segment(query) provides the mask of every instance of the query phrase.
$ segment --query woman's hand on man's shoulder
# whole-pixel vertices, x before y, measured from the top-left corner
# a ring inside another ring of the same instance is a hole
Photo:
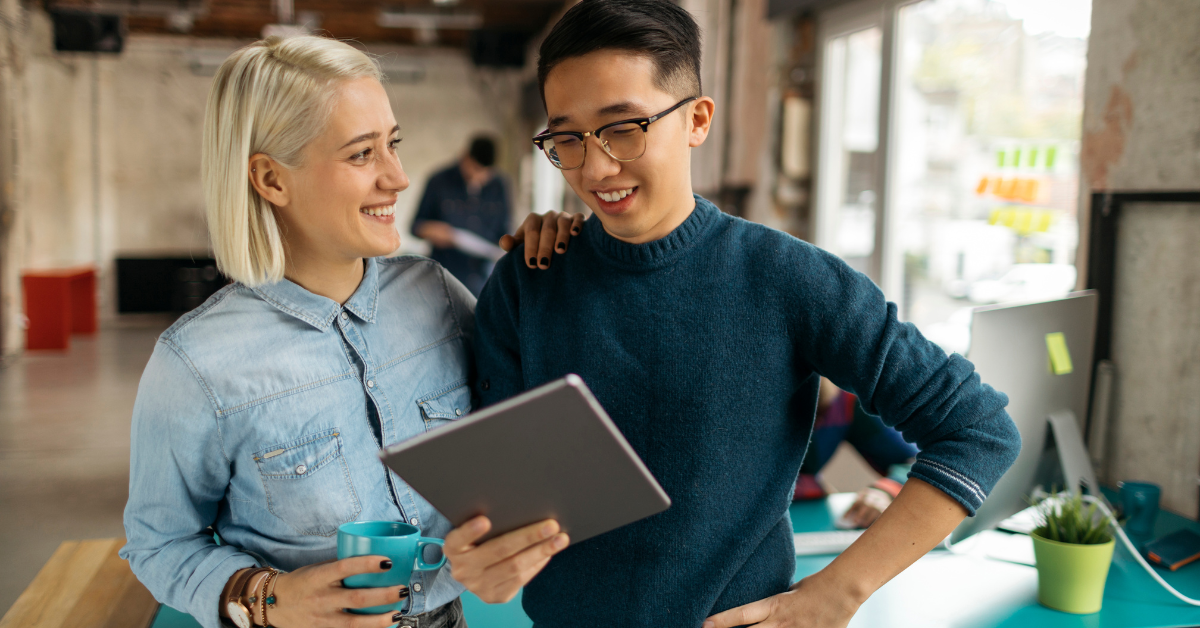
[[[518,244],[526,243],[525,262],[528,268],[548,269],[553,253],[565,253],[571,237],[580,234],[585,218],[583,214],[571,214],[563,212],[550,211],[545,214],[530,214],[514,235],[504,235],[498,244],[505,252],[511,252]]]

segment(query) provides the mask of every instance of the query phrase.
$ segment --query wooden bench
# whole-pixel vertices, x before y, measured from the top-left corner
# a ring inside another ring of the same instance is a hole
[[[123,538],[63,542],[35,578],[0,621],[0,628],[147,628],[154,619],[159,606],[147,589],[136,579],[127,562],[118,557],[117,552],[126,542]]]

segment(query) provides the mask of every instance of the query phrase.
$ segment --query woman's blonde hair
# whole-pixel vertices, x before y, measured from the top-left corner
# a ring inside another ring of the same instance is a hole
[[[263,152],[288,169],[302,165],[302,149],[324,130],[339,81],[370,76],[382,80],[378,67],[366,54],[338,40],[312,36],[284,38],[271,37],[237,50],[218,68],[206,106],[202,166],[209,233],[219,269],[229,277],[250,286],[277,281],[284,277],[285,260],[282,236],[272,205],[259,195],[249,180],[249,156]]]

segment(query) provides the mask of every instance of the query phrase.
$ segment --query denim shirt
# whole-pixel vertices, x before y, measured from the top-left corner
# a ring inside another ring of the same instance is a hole
[[[335,558],[337,526],[355,520],[405,520],[421,528],[423,535],[443,538],[452,525],[378,459],[381,447],[408,439],[467,414],[472,402],[468,380],[474,319],[474,297],[436,262],[418,257],[367,259],[362,283],[344,306],[286,280],[253,289],[239,283],[228,286],[162,333],[140,383],[133,415],[130,490],[124,520],[128,543],[119,553],[158,600],[192,614],[205,628],[219,627],[219,594],[236,570],[261,564],[288,570]],[[453,601],[463,590],[446,568],[413,574],[406,614],[417,615]],[[222,540],[219,546],[207,528],[210,524]]]

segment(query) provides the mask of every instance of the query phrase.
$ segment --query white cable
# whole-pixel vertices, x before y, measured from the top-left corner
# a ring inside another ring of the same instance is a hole
[[[1142,556],[1140,552],[1136,549],[1124,531],[1116,522],[1115,517],[1103,500],[1090,495],[1084,495],[1083,499],[1090,503],[1096,504],[1110,519],[1111,524],[1118,536],[1130,552],[1144,569],[1165,589],[1174,596],[1189,605],[1200,606],[1200,600],[1193,599],[1183,595],[1164,580]]]

